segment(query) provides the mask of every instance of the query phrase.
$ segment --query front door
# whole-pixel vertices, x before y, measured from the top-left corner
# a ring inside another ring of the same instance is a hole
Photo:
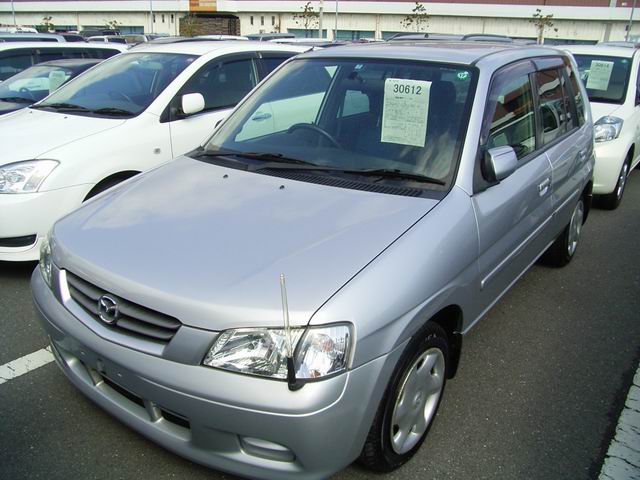
[[[515,150],[519,163],[517,170],[504,180],[485,185],[472,198],[478,225],[480,249],[478,263],[480,274],[479,297],[483,310],[489,307],[535,260],[549,242],[545,230],[552,218],[551,177],[551,165],[546,154],[537,149],[535,105],[532,86],[532,78],[535,68],[532,62],[528,61],[506,67],[495,74],[486,111],[481,143],[482,154],[492,147],[510,146]]]
[[[171,133],[172,148],[174,157],[189,152],[197,147],[212,134],[217,124],[229,114],[235,106],[257,83],[257,71],[253,53],[244,54],[212,60],[201,68],[189,79],[172,100],[168,108],[168,117]],[[190,93],[199,93],[203,95],[205,102],[204,110],[196,114],[187,116],[182,113],[181,106],[182,96]]]

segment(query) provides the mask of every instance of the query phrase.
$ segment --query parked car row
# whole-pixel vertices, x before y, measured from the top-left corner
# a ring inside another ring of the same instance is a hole
[[[0,214],[0,261],[41,260],[32,277],[33,297],[59,367],[77,388],[118,419],[165,447],[198,463],[246,477],[276,479],[325,478],[356,460],[376,471],[390,472],[408,461],[423,444],[441,401],[446,381],[455,375],[464,336],[536,260],[563,267],[574,259],[595,192],[610,209],[620,203],[628,170],[637,164],[637,50],[602,46],[568,51],[508,42],[465,42],[402,42],[337,46],[327,49],[251,41],[149,43],[124,52],[92,67],[28,108],[0,117]],[[625,174],[609,192],[611,168]]]

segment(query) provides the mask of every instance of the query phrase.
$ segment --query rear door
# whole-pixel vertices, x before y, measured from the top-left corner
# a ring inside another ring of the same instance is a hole
[[[569,222],[576,203],[584,185],[584,169],[592,154],[593,144],[591,131],[585,123],[584,116],[584,104],[579,90],[575,93],[577,86],[575,74],[569,62],[559,57],[535,60],[538,70],[535,75],[536,99],[538,111],[539,145],[546,153],[552,166],[552,200],[555,212],[552,229],[556,236]],[[576,101],[581,103],[581,112],[577,109]]]
[[[161,118],[161,122],[168,122],[170,127],[173,155],[178,156],[196,148],[210,135],[219,121],[225,118],[242,98],[254,88],[258,81],[258,72],[256,63],[257,55],[251,52],[213,59],[203,66],[190,78],[171,101]],[[190,93],[199,93],[203,95],[205,102],[205,110],[196,114],[187,116],[182,112],[181,105],[182,96]]]
[[[504,68],[495,73],[490,89],[490,93],[485,112],[480,148],[481,156],[490,148],[510,145],[516,152],[519,164],[515,172],[502,181],[490,183],[483,179],[478,181],[472,199],[478,225],[479,243],[480,298],[483,309],[491,305],[536,259],[550,241],[547,229],[552,217],[551,178],[551,165],[546,154],[539,149],[536,122],[534,95],[534,79],[535,67],[531,61],[524,61]],[[483,178],[480,167],[476,177]]]

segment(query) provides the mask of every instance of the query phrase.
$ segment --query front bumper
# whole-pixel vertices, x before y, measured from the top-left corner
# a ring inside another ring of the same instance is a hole
[[[623,163],[626,159],[629,148],[622,137],[608,142],[603,142],[595,143],[595,154],[596,160],[594,168],[594,177],[593,194],[600,195],[608,194],[613,192],[617,184],[618,179]]]
[[[341,375],[322,381],[308,384],[296,392],[289,391],[286,383],[211,369],[198,365],[186,365],[137,351],[108,341],[100,337],[67,311],[44,282],[37,267],[32,277],[32,291],[41,321],[51,340],[58,364],[73,384],[96,403],[129,426],[168,449],[201,464],[245,477],[267,479],[323,479],[349,464],[358,457],[388,380],[401,353],[401,348]]]
[[[0,194],[0,239],[36,235],[36,240],[29,245],[17,247],[6,247],[0,246],[0,261],[31,261],[39,259],[39,250],[41,242],[52,226],[54,222],[80,205],[90,186],[84,185],[70,187],[43,192],[19,194]]]

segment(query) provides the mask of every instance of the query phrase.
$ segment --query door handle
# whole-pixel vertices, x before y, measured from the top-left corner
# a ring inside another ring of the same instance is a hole
[[[581,150],[579,153],[579,160],[582,161],[586,160],[587,156],[587,151],[585,150]]]
[[[269,119],[272,115],[269,113],[266,112],[262,113],[258,113],[251,118],[252,121],[260,121]]]
[[[540,196],[544,196],[547,192],[551,183],[551,179],[548,177],[538,185],[539,194]]]

